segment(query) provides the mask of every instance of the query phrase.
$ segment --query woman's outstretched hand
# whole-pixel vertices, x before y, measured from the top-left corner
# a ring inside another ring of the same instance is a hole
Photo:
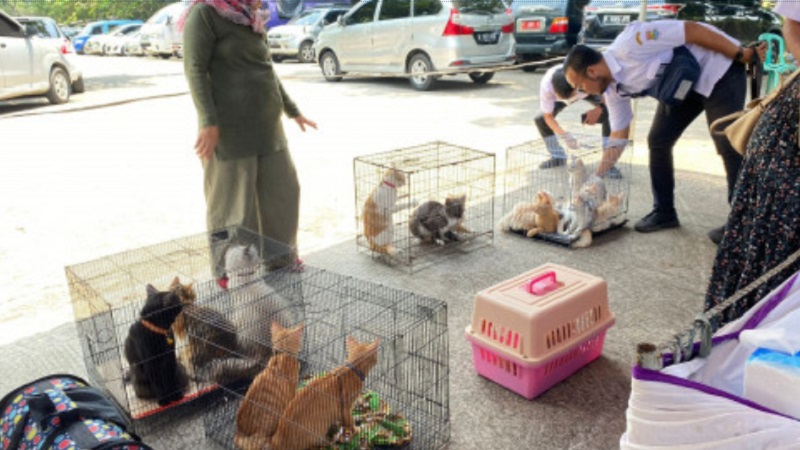
[[[313,121],[310,120],[306,118],[302,115],[299,116],[294,118],[294,119],[304,133],[306,130],[306,125],[315,129],[317,129],[317,124]]]

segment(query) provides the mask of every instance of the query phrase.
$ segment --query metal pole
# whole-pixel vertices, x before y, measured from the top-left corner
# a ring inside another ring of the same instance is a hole
[[[638,116],[638,99],[633,99],[633,104],[632,109],[633,113],[633,117],[630,128],[629,137],[629,141],[635,142],[636,120]],[[639,21],[644,22],[646,21],[647,13],[647,0],[642,0],[639,13]],[[632,150],[636,150],[632,146]]]

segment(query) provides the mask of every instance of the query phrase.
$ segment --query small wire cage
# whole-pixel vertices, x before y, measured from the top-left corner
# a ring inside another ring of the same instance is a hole
[[[103,388],[129,415],[138,432],[159,424],[167,411],[190,403],[212,390],[213,386],[203,380],[186,379],[186,386],[181,388],[187,368],[185,364],[169,365],[182,350],[180,341],[174,338],[171,327],[180,310],[168,296],[163,296],[163,305],[148,308],[148,322],[159,330],[152,330],[156,335],[166,331],[166,336],[151,336],[142,331],[138,336],[146,336],[145,352],[150,352],[144,360],[148,363],[162,363],[175,369],[161,379],[154,379],[149,387],[161,383],[161,402],[156,398],[141,398],[144,391],[135,392],[138,371],[146,364],[135,359],[132,364],[126,355],[126,341],[135,327],[146,326],[141,316],[148,297],[148,285],[162,292],[169,292],[176,276],[185,287],[192,283],[197,303],[203,303],[204,299],[220,288],[213,283],[202,283],[218,276],[223,253],[232,245],[252,245],[260,251],[259,267],[273,267],[291,260],[293,253],[290,247],[242,228],[232,227],[177,239],[65,267],[79,337],[89,378],[93,385]],[[163,391],[177,385],[171,392]],[[176,400],[167,405],[168,398]],[[157,324],[163,318],[166,322]]]
[[[360,250],[392,265],[398,264],[413,269],[435,262],[438,258],[456,251],[468,251],[492,242],[495,183],[495,158],[493,154],[441,142],[432,143],[354,158],[354,168],[357,233],[357,245]],[[433,205],[431,201],[439,202],[444,213],[437,216],[442,222],[432,228],[441,230],[441,239],[415,236],[410,227],[417,223],[413,220],[416,210]],[[459,203],[462,207],[463,216],[457,211]],[[461,217],[461,221],[443,219]],[[450,201],[456,209],[451,211]]]
[[[499,225],[500,229],[568,246],[580,246],[576,243],[586,231],[593,234],[622,226],[626,222],[632,174],[632,144],[626,140],[612,140],[595,136],[569,135],[565,138],[557,136],[525,143],[510,147],[506,150],[506,165],[503,207]],[[612,149],[623,149],[618,159],[613,162]],[[554,218],[549,221],[539,222],[541,216]],[[563,160],[554,159],[554,155],[565,155]],[[602,176],[596,175],[600,169],[604,172]]]
[[[303,273],[267,280],[276,294],[291,303],[303,306],[302,345],[295,346],[296,352],[276,352],[248,389],[226,386],[204,414],[204,425],[207,437],[226,449],[263,448],[266,442],[276,449],[342,448],[375,449],[397,448],[434,450],[446,445],[450,436],[449,416],[447,308],[444,302],[353,278],[308,267]],[[376,346],[376,359],[356,358],[350,367],[344,364],[348,355],[347,343],[350,338],[366,346]],[[218,309],[228,308],[227,299],[217,295],[210,305]],[[341,431],[350,416],[355,428],[348,437]],[[259,435],[263,438],[257,445],[247,438]],[[288,400],[276,401],[278,397],[284,398],[288,390]]]

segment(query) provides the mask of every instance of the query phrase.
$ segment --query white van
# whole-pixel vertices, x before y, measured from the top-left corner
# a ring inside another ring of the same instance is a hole
[[[150,17],[140,30],[140,44],[143,52],[148,55],[157,56],[167,59],[174,55],[180,57],[182,56],[182,33],[177,31],[177,23],[183,12],[187,7],[191,5],[191,1],[180,1],[169,5],[163,8]]]

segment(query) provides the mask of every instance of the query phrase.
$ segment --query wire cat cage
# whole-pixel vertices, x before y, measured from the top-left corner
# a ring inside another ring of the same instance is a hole
[[[417,146],[354,158],[354,171],[357,232],[357,245],[359,250],[392,265],[400,265],[413,270],[456,252],[465,252],[493,241],[495,158],[493,154],[441,142],[433,142]]]
[[[308,267],[303,273],[268,281],[276,294],[290,302],[303,305],[305,313],[301,327],[291,328],[295,334],[294,346],[286,344],[279,330],[272,334],[275,353],[249,388],[225,387],[204,414],[204,426],[208,438],[227,449],[259,448],[288,449],[438,449],[450,440],[449,414],[447,308],[444,302],[396,289]],[[209,305],[219,309],[227,308],[227,298],[213,296]],[[349,420],[353,426],[347,434],[344,426]]]
[[[532,141],[510,147],[506,151],[506,168],[502,217],[498,224],[500,229],[572,247],[584,247],[589,245],[593,234],[622,226],[626,222],[632,174],[632,146],[629,141],[613,141],[595,136],[571,135],[568,140],[555,136],[547,139]],[[551,153],[556,148],[565,149],[566,157],[560,165],[546,164],[552,158]],[[614,148],[624,149],[618,159],[613,161]]]
[[[256,265],[261,271],[265,267],[274,267],[290,261],[293,253],[289,247],[245,229],[233,227],[173,240],[65,267],[79,337],[89,378],[93,385],[104,388],[130,416],[138,432],[163,422],[168,412],[188,404],[214,389],[209,382],[187,378],[185,364],[173,363],[183,344],[175,337],[171,327],[179,314],[184,296],[173,289],[176,280],[194,293],[195,301],[200,304],[217,289],[216,283],[201,282],[217,277],[222,263],[220,258],[232,245],[252,245],[260,256]],[[165,375],[144,381],[149,375],[147,364],[162,364]],[[161,291],[161,295],[150,295],[150,289]]]

